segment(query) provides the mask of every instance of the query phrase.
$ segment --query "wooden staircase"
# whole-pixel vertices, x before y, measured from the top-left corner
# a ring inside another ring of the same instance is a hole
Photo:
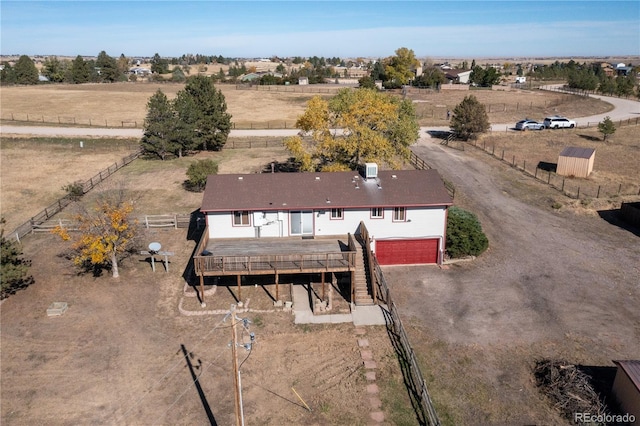
[[[361,243],[358,241],[356,245],[356,250],[355,263],[356,267],[354,289],[355,296],[354,297],[356,306],[369,306],[375,304],[373,299],[369,290],[368,277],[370,277],[370,271],[368,271],[368,263]]]

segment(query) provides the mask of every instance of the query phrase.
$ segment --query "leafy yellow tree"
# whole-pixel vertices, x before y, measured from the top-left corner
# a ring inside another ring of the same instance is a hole
[[[133,210],[133,204],[123,198],[122,193],[103,195],[91,209],[83,209],[74,217],[78,223],[79,235],[73,242],[73,249],[75,250],[74,263],[79,266],[93,269],[95,271],[110,266],[114,278],[119,277],[118,264],[118,258],[131,247],[136,233],[136,223],[130,216]],[[52,232],[66,241],[73,240],[69,232],[65,227],[57,226]]]
[[[396,55],[385,59],[385,72],[387,79],[399,85],[405,85],[412,79],[415,77],[415,69],[420,66],[420,62],[416,57],[414,51],[405,47],[401,47],[395,51]]]
[[[409,154],[409,146],[418,139],[419,129],[414,108],[411,102],[370,89],[343,89],[334,97],[329,100],[316,96],[309,101],[305,112],[297,119],[296,126],[311,137],[309,142],[298,136],[285,139],[286,146],[303,171],[335,171],[354,170],[364,162],[374,162],[385,163],[394,168],[399,167],[402,159],[407,158]]]

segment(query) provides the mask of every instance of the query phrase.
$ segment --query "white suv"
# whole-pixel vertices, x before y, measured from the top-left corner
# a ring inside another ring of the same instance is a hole
[[[559,116],[553,116],[551,117],[546,117],[543,122],[545,128],[549,129],[568,128],[572,128],[576,127],[576,122],[567,118]]]

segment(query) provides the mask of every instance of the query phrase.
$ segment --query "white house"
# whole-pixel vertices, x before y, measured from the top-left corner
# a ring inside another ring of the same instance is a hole
[[[448,208],[453,202],[436,170],[414,170],[378,171],[377,164],[367,163],[366,172],[361,175],[355,172],[315,173],[281,173],[212,175],[208,177],[201,210],[205,214],[209,239],[270,238],[296,237],[307,238],[352,234],[356,232],[360,222],[364,222],[372,242],[372,248],[380,264],[416,264],[441,263],[445,246],[445,234]]]
[[[445,75],[449,82],[453,84],[468,84],[472,70],[453,69],[445,71]]]

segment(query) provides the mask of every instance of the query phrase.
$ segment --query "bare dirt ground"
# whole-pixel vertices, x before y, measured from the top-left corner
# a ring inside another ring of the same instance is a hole
[[[178,310],[201,312],[193,297],[185,297],[183,275],[195,242],[186,239],[185,230],[149,232],[144,241],[161,241],[164,247],[177,253],[170,258],[169,273],[164,272],[159,262],[154,274],[146,257],[136,255],[123,262],[119,279],[78,275],[67,260],[59,256],[64,247],[52,236],[37,236],[24,241],[25,254],[33,261],[32,271],[37,283],[2,302],[2,361],[1,418],[5,425],[50,424],[194,425],[199,424],[235,424],[230,319],[223,320],[232,303],[236,303],[235,288],[217,287],[215,294],[207,296],[207,310],[220,310],[221,314],[187,316]],[[247,424],[283,425],[288,424],[369,424],[371,407],[358,339],[368,339],[374,360],[378,362],[377,378],[383,410],[389,423],[414,421],[402,382],[402,376],[384,326],[366,327],[364,336],[357,335],[353,324],[295,326],[291,313],[273,307],[269,294],[275,294],[274,289],[249,286],[243,289],[242,299],[251,312],[239,311],[238,316],[251,320],[246,329],[238,326],[238,336],[244,344],[249,341],[249,332],[255,333],[255,344],[250,351],[239,347],[238,360],[241,364],[244,414]],[[68,302],[68,311],[60,317],[47,317],[46,308],[54,301]],[[281,292],[286,293],[288,285],[281,285]],[[193,382],[197,376],[199,388]]]
[[[560,197],[555,192],[477,150],[447,151],[434,140],[423,139],[416,151],[457,186],[456,204],[477,212],[492,243],[488,252],[475,262],[452,265],[446,271],[431,267],[386,269],[388,276],[440,416],[445,424],[558,424],[563,422],[532,385],[531,366],[537,357],[560,357],[590,365],[610,365],[611,359],[636,357],[640,350],[637,283],[640,250],[636,236],[590,215],[576,215],[564,208],[554,212],[549,206]],[[116,282],[107,277],[80,276],[61,255],[65,247],[49,235],[25,241],[25,254],[32,259],[36,284],[2,303],[2,360],[1,419],[6,424],[54,423],[181,424],[233,423],[228,324],[219,322],[224,315],[186,316],[179,313],[180,302],[189,309],[196,309],[193,298],[183,298],[184,272],[195,241],[187,240],[183,231],[164,231],[147,235],[144,241],[161,240],[164,247],[176,252],[169,273],[152,272],[144,258],[136,255],[122,265],[122,278]],[[243,366],[243,384],[247,384],[246,413],[249,424],[369,424],[368,401],[361,369],[356,368],[357,338],[352,326],[294,326],[290,314],[281,312],[249,312],[259,343]],[[383,327],[366,328],[380,370],[378,383],[387,424],[415,424],[393,351]],[[186,163],[166,165],[166,174],[137,162],[119,172],[139,194],[139,203],[158,210],[178,205]],[[280,154],[264,151],[247,161],[240,150],[228,154],[235,166],[221,166],[221,171],[253,171]],[[233,290],[219,288],[206,308],[225,310],[234,302]],[[269,311],[270,299],[260,286],[242,295],[251,299],[250,306]],[[63,317],[47,318],[45,311],[52,301],[67,301],[71,307]],[[198,393],[180,345],[189,352],[194,374],[201,377],[202,395]],[[307,412],[290,388],[295,388],[313,410]],[[184,207],[199,202],[197,194],[184,195]]]
[[[409,333],[429,377],[429,385],[440,416],[449,424],[558,424],[564,422],[535,388],[531,371],[535,360],[544,357],[565,359],[583,365],[612,366],[611,360],[636,358],[640,350],[640,314],[639,307],[640,246],[638,234],[611,224],[600,218],[551,209],[551,200],[563,198],[556,192],[477,150],[458,151],[445,148],[426,137],[415,148],[416,153],[430,161],[444,177],[456,185],[456,204],[469,209],[477,214],[490,241],[490,249],[475,261],[455,264],[443,269],[432,267],[387,267],[385,272],[395,298],[410,328]]]
[[[244,285],[240,298],[235,287],[207,285],[206,309],[199,307],[192,288],[184,286],[189,257],[196,246],[195,238],[185,230],[147,231],[139,240],[142,251],[150,241],[160,241],[164,249],[174,252],[166,274],[159,261],[153,274],[147,257],[135,255],[121,263],[121,278],[82,276],[64,256],[68,246],[52,235],[38,234],[22,240],[25,256],[32,261],[31,271],[37,283],[5,300],[1,306],[1,342],[2,386],[0,392],[0,418],[3,425],[40,424],[231,424],[235,422],[229,321],[221,322],[232,304],[242,301],[249,310],[238,315],[253,322],[247,329],[255,333],[257,343],[249,353],[242,347],[238,355],[242,373],[244,414],[248,424],[369,424],[372,407],[358,341],[366,338],[378,367],[375,376],[386,424],[413,424],[415,420],[396,357],[385,327],[366,327],[364,336],[357,334],[353,325],[294,326],[292,314],[273,307],[274,285]],[[137,214],[189,212],[198,208],[202,194],[185,192],[182,188],[188,163],[208,157],[220,161],[220,172],[257,172],[272,161],[285,161],[287,156],[282,148],[255,148],[213,152],[166,162],[138,160],[118,172],[106,183],[124,183],[136,201]],[[18,142],[17,151],[2,146],[21,159],[11,169],[3,168],[3,178],[19,184],[29,172],[29,158],[18,155],[24,144]],[[55,164],[93,175],[94,164],[84,161],[85,150]],[[45,310],[54,301],[66,301],[70,308],[62,317],[48,318]],[[46,197],[48,185],[43,185],[28,198],[16,195],[16,201]],[[290,286],[281,280],[280,300],[291,300]],[[335,289],[335,313],[349,309]],[[68,207],[61,217],[74,211]],[[190,355],[188,364],[182,348]],[[193,383],[197,376],[200,390]],[[186,315],[194,312],[208,315]]]

